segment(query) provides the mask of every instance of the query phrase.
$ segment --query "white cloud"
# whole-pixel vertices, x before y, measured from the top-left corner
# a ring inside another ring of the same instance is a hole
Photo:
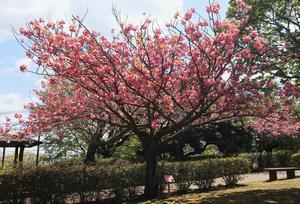
[[[33,69],[35,65],[32,61],[31,59],[27,58],[20,58],[22,59],[18,59],[15,63],[15,66],[13,67],[4,68],[0,67],[0,74],[11,75],[20,75],[20,74],[24,75],[25,74],[21,72],[19,68],[21,65],[25,65],[27,66],[29,70],[33,70]],[[31,74],[27,73],[26,72],[26,76],[31,76]]]
[[[33,100],[30,100],[32,99],[22,97],[21,95],[14,93],[10,93],[6,94],[0,95],[0,123],[4,122],[5,118],[5,116],[13,116],[14,113],[19,112],[24,112],[24,105]]]
[[[1,7],[0,8],[0,42],[2,42],[13,37],[10,25],[17,29],[22,26],[23,26],[31,19],[39,17],[55,19],[60,18],[71,17],[72,14],[76,15],[83,16],[88,8],[88,13],[85,22],[92,28],[107,35],[114,26],[114,19],[111,12],[112,5],[116,5],[118,9],[122,11],[122,16],[128,16],[129,21],[133,21],[133,23],[138,23],[142,17],[142,13],[146,13],[149,14],[159,22],[163,24],[171,18],[176,11],[180,11],[183,6],[183,0],[142,0],[144,1],[136,0],[88,0],[90,1],[82,0],[35,0],[30,0],[26,1],[20,0],[0,0]]]
[[[1,7],[0,8],[0,42],[2,42],[13,37],[12,35],[11,26],[18,28],[26,23],[28,20],[42,16],[44,17],[61,18],[65,16],[64,14],[68,11],[68,7],[69,9],[71,0],[65,0],[61,1],[57,0],[30,0],[26,1],[18,0],[0,0]]]
[[[27,58],[23,58],[16,61],[16,67],[18,67],[22,65],[30,66],[32,63],[31,59]]]
[[[35,70],[37,65],[30,59],[28,58],[21,58],[16,61],[15,69],[14,69],[17,74],[21,74],[24,75],[20,70],[20,66],[22,65],[26,65],[28,70]],[[36,76],[36,75],[26,72],[28,73],[25,73],[26,78],[27,77],[29,77]]]
[[[176,11],[182,10],[183,6],[183,0],[145,0],[141,1],[135,0],[105,0],[101,1],[101,5],[98,0],[91,0],[87,2],[85,1],[81,1],[82,6],[78,10],[78,7],[73,7],[72,10],[82,13],[85,12],[87,7],[88,11],[86,21],[93,29],[102,28],[101,31],[108,32],[113,28],[116,27],[115,20],[112,14],[111,6],[115,6],[120,12],[124,20],[128,17],[128,22],[135,24],[139,24],[143,17],[145,17],[141,14],[145,13],[153,18],[157,20],[157,22],[163,25],[171,19]],[[74,6],[74,4],[71,5]]]
[[[31,101],[29,98],[25,99],[21,95],[14,93],[10,93],[6,94],[0,95],[0,112],[7,112],[19,110],[23,110],[24,109],[24,105],[30,101]]]
[[[2,126],[5,121],[5,117],[7,116],[11,118],[13,120],[11,121],[16,121],[14,117],[15,112],[16,113],[18,113],[22,114],[24,119],[26,120],[29,112],[23,106],[31,102],[39,102],[38,98],[35,96],[27,95],[29,96],[24,96],[20,94],[15,93],[11,92],[13,93],[4,94],[0,94],[0,126]]]
[[[168,22],[169,22],[174,15],[175,12],[182,10],[183,6],[183,0],[145,0],[141,1],[135,0],[102,0],[100,5],[98,0],[91,0],[87,2],[85,1],[81,1],[82,5],[80,9],[73,7],[72,9],[81,16],[86,10],[87,7],[88,11],[87,16],[85,22],[90,28],[100,32],[105,35],[109,35],[112,28],[118,28],[114,17],[112,13],[112,6],[115,6],[117,10],[121,12],[121,16],[123,20],[127,19],[127,23],[139,24],[144,17],[143,12],[146,16],[150,15],[150,18],[155,20],[160,26],[164,26]]]

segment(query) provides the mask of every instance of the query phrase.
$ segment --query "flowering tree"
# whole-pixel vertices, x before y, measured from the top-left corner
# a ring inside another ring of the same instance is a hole
[[[85,109],[83,112],[82,104],[78,105],[72,98],[79,97],[75,95],[83,94],[82,92],[78,93],[75,92],[70,84],[66,82],[63,78],[57,77],[46,77],[42,84],[43,89],[35,92],[42,103],[41,104],[35,103],[29,103],[26,107],[30,112],[28,121],[22,124],[23,128],[18,132],[19,134],[28,135],[47,133],[49,132],[48,136],[53,137],[58,136],[58,140],[63,140],[65,136],[74,135],[80,135],[88,145],[85,162],[90,163],[95,163],[95,155],[97,150],[103,150],[103,152],[108,148],[113,148],[123,143],[123,142],[129,135],[126,129],[122,130],[116,127],[113,127],[99,119],[93,115],[93,101],[86,100],[84,103]],[[77,99],[83,102],[83,99]]]
[[[268,135],[278,136],[283,135],[294,135],[299,134],[300,130],[300,125],[299,118],[293,114],[293,111],[287,107],[285,107],[283,111],[284,111],[284,113],[276,111],[269,114],[266,117],[262,118],[256,118],[253,122],[252,120],[251,125],[259,134]]]
[[[300,39],[296,36],[300,36],[300,27],[299,14],[300,2],[296,0],[271,0],[267,1],[253,0],[246,0],[246,2],[254,8],[248,13],[249,19],[244,28],[249,28],[250,26],[256,29],[261,35],[265,36],[269,45],[275,47],[280,47],[280,54],[284,58],[275,58],[272,65],[268,69],[270,74],[288,83],[292,82],[292,84],[299,86],[300,82],[300,70],[299,68],[300,62],[299,58],[300,54],[299,50],[300,48]],[[232,0],[229,2],[230,6],[227,15],[232,17],[233,16],[237,18],[242,18],[243,16],[236,12],[237,8],[237,1]]]
[[[161,144],[173,138],[179,133],[195,126],[204,126],[213,122],[221,121],[235,117],[259,115],[268,111],[272,108],[272,104],[265,103],[263,90],[269,84],[258,79],[257,74],[269,63],[268,56],[272,55],[276,50],[268,48],[265,44],[264,39],[251,28],[242,37],[239,28],[247,21],[246,17],[239,20],[229,19],[221,21],[218,15],[219,7],[217,3],[206,8],[210,18],[205,20],[193,9],[188,10],[183,16],[176,14],[170,24],[166,24],[166,29],[161,29],[154,25],[151,20],[147,18],[138,26],[123,23],[121,19],[116,15],[121,31],[110,40],[98,33],[90,30],[75,16],[72,25],[67,26],[64,21],[52,22],[46,22],[42,19],[30,21],[26,28],[21,28],[19,33],[26,38],[20,41],[27,50],[27,56],[33,60],[38,66],[34,73],[48,76],[49,86],[57,87],[57,83],[66,83],[58,86],[72,88],[72,94],[52,101],[52,108],[45,111],[40,108],[33,117],[29,117],[30,121],[38,120],[44,123],[31,123],[24,129],[23,134],[28,135],[38,130],[48,131],[52,129],[52,122],[67,124],[73,119],[90,119],[99,121],[121,129],[131,130],[141,141],[144,149],[146,162],[145,195],[148,199],[157,196],[158,182],[156,169],[158,149]],[[251,8],[242,2],[238,0],[241,14],[246,12]],[[66,88],[55,90],[53,97],[66,94]],[[41,101],[46,104],[50,101],[40,96]],[[28,109],[34,109],[35,105],[30,103]],[[261,54],[253,56],[253,50]],[[26,67],[22,66],[20,71],[26,71]]]

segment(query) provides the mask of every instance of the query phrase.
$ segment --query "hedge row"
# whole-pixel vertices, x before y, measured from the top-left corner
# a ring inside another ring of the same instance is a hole
[[[291,161],[291,157],[292,153],[290,150],[279,150],[277,151],[272,152],[268,152],[256,153],[258,152],[250,153],[243,153],[238,155],[244,157],[245,157],[250,161],[252,170],[260,170],[266,167],[277,167],[288,166],[292,165]]]
[[[300,153],[296,153],[292,155],[291,158],[291,163],[296,166],[300,167]]]
[[[125,196],[135,195],[135,187],[143,185],[145,164],[135,164],[123,162],[116,162],[112,164],[103,165],[104,163],[98,164],[94,166],[86,166],[80,163],[70,164],[59,164],[48,166],[44,166],[37,169],[25,170],[21,172],[14,171],[4,172],[0,175],[0,200],[13,203],[22,202],[27,198],[31,198],[32,203],[59,203],[73,196],[78,197],[82,200],[89,201],[97,199],[101,199],[101,191],[111,192],[116,197],[121,199]],[[249,163],[245,158],[239,157],[232,158],[227,158],[197,161],[160,163],[158,169],[161,179],[163,175],[173,175],[176,182],[180,190],[187,190],[192,183],[196,184],[201,188],[210,188],[215,178],[222,177],[227,184],[235,184],[240,177],[240,174],[249,172]],[[160,183],[163,184],[162,178]]]
[[[231,157],[229,158],[220,158],[205,160],[196,161],[178,162],[167,163],[163,165],[162,174],[169,174],[173,175],[176,182],[180,191],[187,191],[191,184],[195,184],[201,189],[207,189],[211,187],[215,178],[222,177],[226,185],[236,184],[239,179],[241,174],[248,173],[250,169],[250,162],[246,158],[240,157]]]

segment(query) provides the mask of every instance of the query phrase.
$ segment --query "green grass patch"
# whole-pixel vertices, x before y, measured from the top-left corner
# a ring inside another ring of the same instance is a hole
[[[275,204],[285,204],[300,203],[300,178],[289,180],[283,180],[271,182],[256,182],[238,186],[232,188],[218,187],[211,191],[207,192],[194,193],[169,197],[164,199],[148,201],[144,203],[161,203],[159,204],[168,203],[184,203],[188,204],[197,203],[206,204],[204,203],[219,204],[258,204],[262,203]]]

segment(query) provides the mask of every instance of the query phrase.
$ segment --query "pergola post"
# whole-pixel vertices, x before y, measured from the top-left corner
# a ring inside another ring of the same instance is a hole
[[[14,162],[14,167],[16,167],[18,163],[18,147],[15,148]]]
[[[40,135],[38,135],[38,144],[37,148],[36,161],[36,165],[37,167],[39,163],[39,159],[40,145]]]
[[[23,166],[23,162],[24,152],[25,147],[23,146],[20,147],[19,158],[19,165],[22,169]]]
[[[4,147],[3,146],[2,159],[2,166],[4,166],[5,158],[5,152],[6,148]]]

